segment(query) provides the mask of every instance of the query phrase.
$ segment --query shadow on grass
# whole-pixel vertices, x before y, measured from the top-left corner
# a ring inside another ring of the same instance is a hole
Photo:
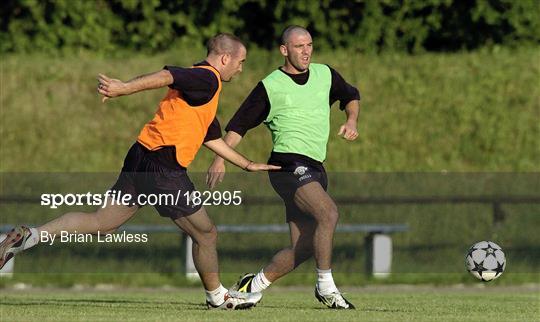
[[[108,307],[112,308],[115,307],[121,307],[124,305],[130,309],[143,309],[160,307],[164,308],[169,305],[176,305],[178,308],[194,310],[208,310],[205,304],[201,302],[167,301],[126,300],[118,299],[39,299],[24,299],[24,303],[23,300],[3,300],[0,304],[0,306],[64,306],[78,307],[82,306],[87,307],[101,307],[99,308]],[[113,306],[109,304],[118,304]]]

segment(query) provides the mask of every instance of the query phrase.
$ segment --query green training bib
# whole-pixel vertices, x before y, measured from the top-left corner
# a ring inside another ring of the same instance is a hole
[[[262,81],[267,93],[270,103],[270,111],[265,123],[271,132],[273,143],[273,151],[278,152],[301,154],[321,162],[325,161],[330,125],[330,114],[329,97],[331,85],[331,72],[327,65],[311,63],[309,69],[309,77],[307,83],[303,85],[296,84],[290,77],[280,70],[274,71]]]

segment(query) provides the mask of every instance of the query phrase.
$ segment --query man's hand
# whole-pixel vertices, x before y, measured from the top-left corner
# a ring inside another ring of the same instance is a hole
[[[344,139],[351,141],[355,140],[358,136],[357,126],[356,122],[352,121],[347,121],[346,123],[341,126],[339,132],[338,131],[338,136],[343,136]]]
[[[104,102],[109,98],[132,94],[140,91],[154,89],[164,87],[172,84],[174,80],[172,75],[167,69],[152,73],[138,76],[126,82],[123,82],[117,79],[112,79],[103,74],[99,74],[98,81],[99,79],[98,90],[99,94],[103,95],[102,101]]]
[[[223,159],[221,158],[216,158],[209,168],[207,172],[206,179],[206,183],[209,188],[212,189],[219,183],[221,183],[224,177],[226,168],[225,169],[225,164]]]
[[[108,98],[116,97],[128,94],[127,88],[127,84],[117,79],[112,79],[103,74],[99,74],[98,80],[99,80],[98,90],[99,94],[103,95],[102,102],[105,102]]]
[[[224,159],[218,158],[212,163],[207,172],[206,181],[207,186],[212,189],[219,183],[221,183],[224,177],[225,173],[225,168]],[[256,163],[251,160],[243,170],[250,172],[278,170],[282,167],[260,163]]]
[[[251,172],[262,171],[266,171],[277,170],[281,169],[281,166],[269,165],[267,164],[250,162],[246,167],[244,170]]]

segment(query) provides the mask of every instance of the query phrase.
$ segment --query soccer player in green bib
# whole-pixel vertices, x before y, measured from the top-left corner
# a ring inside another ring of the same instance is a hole
[[[339,217],[336,204],[326,192],[328,182],[323,163],[325,159],[330,129],[330,106],[339,99],[341,109],[346,111],[347,119],[337,134],[350,141],[357,139],[357,122],[360,96],[358,90],[346,82],[339,73],[327,65],[311,63],[313,47],[311,35],[304,27],[290,26],[283,31],[279,49],[285,60],[284,64],[257,84],[228,124],[224,140],[232,147],[237,146],[247,131],[264,122],[272,134],[273,149],[268,163],[281,166],[281,171],[269,172],[271,185],[284,201],[291,237],[291,245],[277,252],[269,264],[256,274],[247,274],[238,281],[237,286],[240,291],[259,292],[267,288],[270,284],[291,271],[311,256],[315,258],[318,278],[315,289],[316,298],[331,309],[355,309],[353,305],[342,296],[332,278],[331,265],[334,232]],[[223,179],[225,169],[224,160],[217,156],[208,171],[207,183],[212,188]]]

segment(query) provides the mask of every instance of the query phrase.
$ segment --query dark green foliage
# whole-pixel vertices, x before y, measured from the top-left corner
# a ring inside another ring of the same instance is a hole
[[[186,0],[176,1],[154,0],[4,0],[0,12],[0,52],[73,51],[83,48],[107,53],[120,49],[133,49],[151,52],[156,52],[183,44],[201,45],[216,32],[233,32],[249,42],[265,48],[274,47],[280,33],[287,25],[296,24],[306,26],[313,34],[319,47],[327,48],[346,47],[361,51],[376,52],[383,50],[418,52],[426,50],[451,50],[470,49],[497,44],[513,45],[530,43],[537,44],[540,40],[540,6],[537,0],[482,0],[472,1],[450,0],[427,0],[421,1],[399,0],[369,0],[349,1],[327,0],[320,1],[302,0],[295,1],[265,0],[254,1],[244,0]]]

